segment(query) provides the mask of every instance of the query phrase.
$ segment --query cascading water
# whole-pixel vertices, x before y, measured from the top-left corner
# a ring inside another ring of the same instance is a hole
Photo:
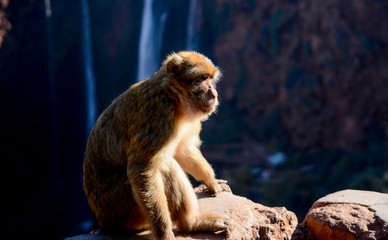
[[[92,46],[91,33],[90,20],[89,7],[88,0],[81,0],[82,32],[82,44],[83,50],[84,70],[86,97],[86,110],[87,114],[86,119],[86,136],[87,138],[96,120],[97,116],[96,84],[93,68],[93,61]],[[90,219],[85,219],[79,223],[79,227],[84,231],[88,231],[92,227],[93,223]]]
[[[155,4],[153,0],[145,0],[144,3],[142,15],[142,23],[140,36],[139,43],[138,62],[137,79],[138,82],[150,77],[158,68],[161,56],[161,48],[163,35],[166,21],[168,13],[167,10],[167,5],[165,1],[159,1],[155,2]]]
[[[189,11],[188,19],[187,24],[186,45],[185,44],[186,50],[199,50],[200,32],[200,27],[202,11],[201,0],[190,0]]]
[[[48,58],[47,60],[48,72],[50,83],[51,110],[52,126],[52,135],[53,141],[52,139],[53,148],[52,146],[53,170],[53,179],[52,184],[53,182],[54,187],[58,187],[61,185],[60,180],[60,163],[58,153],[58,143],[59,141],[58,124],[57,97],[56,96],[56,87],[54,67],[53,47],[52,26],[51,19],[52,15],[51,6],[51,0],[45,0],[44,2],[45,10],[46,30]]]
[[[97,113],[96,92],[96,87],[95,78],[93,70],[93,59],[91,41],[90,19],[88,1],[86,0],[81,0],[82,18],[83,47],[84,67],[84,72],[86,87],[86,98],[87,120],[86,124],[87,130],[87,135],[88,135],[94,124],[96,120]]]

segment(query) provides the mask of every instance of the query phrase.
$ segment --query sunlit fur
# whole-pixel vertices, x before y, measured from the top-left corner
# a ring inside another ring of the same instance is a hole
[[[199,151],[201,122],[215,110],[218,104],[217,93],[214,88],[216,82],[222,76],[219,70],[206,56],[193,52],[178,52],[168,56],[159,70],[150,78],[132,86],[115,100],[101,115],[90,133],[85,154],[84,167],[84,189],[90,206],[98,221],[99,226],[104,229],[110,229],[120,226],[130,229],[142,229],[148,227],[152,229],[154,239],[175,239],[172,229],[175,224],[181,231],[212,231],[227,230],[227,222],[223,216],[211,214],[199,214],[196,196],[185,173],[185,171],[206,185],[212,193],[222,191],[212,168]]]

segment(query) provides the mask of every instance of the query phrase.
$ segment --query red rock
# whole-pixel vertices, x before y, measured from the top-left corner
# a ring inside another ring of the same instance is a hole
[[[388,194],[367,191],[347,190],[343,190],[326,196],[316,201],[308,213],[303,223],[299,226],[304,233],[304,237],[296,236],[292,239],[326,239],[339,239],[343,240],[364,239],[376,240],[381,239],[388,239],[388,224],[387,220],[388,214]]]
[[[283,207],[270,208],[254,202],[246,198],[234,195],[230,192],[223,192],[214,197],[209,196],[204,190],[205,189],[200,187],[195,189],[199,198],[200,212],[215,213],[226,215],[232,219],[231,232],[228,238],[222,233],[185,233],[175,232],[176,240],[208,239],[233,239],[250,240],[255,239],[259,240],[270,239],[290,239],[298,223],[296,215]],[[100,240],[123,239],[132,240],[149,239],[150,232],[146,231],[136,236],[127,237],[115,236],[107,236],[100,233],[76,236],[66,240]]]

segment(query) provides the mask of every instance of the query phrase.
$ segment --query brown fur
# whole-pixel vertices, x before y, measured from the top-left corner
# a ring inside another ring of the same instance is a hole
[[[199,214],[196,196],[184,171],[201,181],[214,193],[222,191],[212,168],[199,151],[201,123],[215,110],[218,103],[216,91],[214,85],[221,75],[219,70],[203,55],[193,52],[178,52],[168,56],[159,70],[150,78],[134,85],[118,97],[101,115],[90,133],[85,154],[84,167],[84,189],[90,206],[101,228],[111,228],[119,226],[135,230],[151,227],[155,239],[175,239],[172,229],[174,223],[181,231],[212,231],[227,230],[227,223],[223,216],[208,214]]]

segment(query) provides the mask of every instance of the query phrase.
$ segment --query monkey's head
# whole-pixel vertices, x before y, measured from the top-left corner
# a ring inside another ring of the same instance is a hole
[[[215,84],[221,77],[221,72],[209,59],[201,54],[194,52],[180,52],[169,55],[163,63],[162,70],[164,66],[167,74],[167,84],[174,92],[178,94],[183,106],[189,107],[192,112],[208,115],[214,111],[218,105],[218,94],[215,88]]]

